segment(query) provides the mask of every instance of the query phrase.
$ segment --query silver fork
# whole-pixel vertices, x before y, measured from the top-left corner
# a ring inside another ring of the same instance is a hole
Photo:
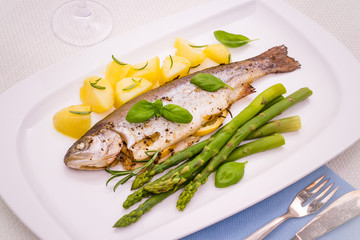
[[[289,207],[287,212],[281,216],[273,220],[246,238],[245,240],[258,240],[262,239],[266,236],[279,225],[288,219],[296,217],[297,218],[306,216],[314,213],[318,211],[333,195],[337,191],[338,187],[337,187],[326,196],[323,196],[333,187],[334,183],[329,186],[323,191],[315,198],[305,205],[305,203],[323,188],[328,181],[328,180],[323,181],[319,186],[317,186],[319,182],[321,182],[325,176],[324,174],[323,176],[316,180],[311,184],[307,187],[298,193]]]

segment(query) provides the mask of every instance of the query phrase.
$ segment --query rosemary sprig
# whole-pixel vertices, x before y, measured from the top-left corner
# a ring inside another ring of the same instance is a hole
[[[115,58],[113,54],[112,57],[112,58],[114,61],[115,62],[120,65],[127,65],[127,63],[122,62]]]
[[[153,150],[149,151],[144,152],[149,156],[151,156],[151,159],[147,161],[147,163],[131,171],[115,171],[110,169],[108,165],[106,169],[104,170],[114,176],[110,177],[106,183],[106,187],[110,181],[115,178],[118,177],[122,176],[127,175],[116,183],[113,189],[114,193],[115,192],[118,186],[123,184],[125,183],[134,176],[135,176],[144,169],[147,168],[151,169],[151,168],[157,157],[159,153],[159,150]],[[154,153],[152,155],[148,154],[150,153]]]
[[[97,89],[102,90],[106,89],[106,87],[98,85],[96,84],[102,79],[100,78],[96,80],[94,81],[96,82],[89,82],[91,86]]]
[[[207,45],[195,45],[187,44],[191,47],[196,48],[201,48],[209,46]]]
[[[132,89],[136,87],[138,85],[139,85],[142,79],[141,79],[138,81],[136,81],[136,80],[132,78],[132,81],[136,82],[135,83],[121,90],[126,91],[127,91]]]
[[[170,69],[171,69],[173,65],[173,59],[171,55],[169,55],[171,63],[169,70]]]
[[[143,70],[145,68],[147,68],[145,67],[149,64],[148,63],[147,61],[146,63],[143,67],[139,68],[134,68],[134,70]]]
[[[199,66],[201,65],[199,63],[198,65],[192,66],[190,66],[187,72],[188,75],[190,71],[190,70]]]
[[[93,111],[89,110],[91,111],[72,111],[70,110],[69,112],[74,114],[83,115],[87,115],[91,113]]]

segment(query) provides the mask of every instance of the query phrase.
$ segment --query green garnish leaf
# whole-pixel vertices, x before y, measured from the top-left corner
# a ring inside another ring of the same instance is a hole
[[[106,88],[106,87],[98,85],[96,84],[102,79],[100,78],[96,80],[94,81],[96,82],[89,82],[91,86],[97,89],[101,90],[105,90]]]
[[[191,113],[186,109],[174,104],[167,104],[169,105],[165,105],[160,111],[163,117],[168,120],[173,122],[180,123],[189,123],[192,121],[193,117]]]
[[[191,47],[196,48],[203,48],[209,46],[207,45],[195,45],[187,44]]]
[[[163,105],[162,101],[158,99],[153,103],[153,105],[155,109],[155,113],[156,117],[160,117],[161,115],[160,109],[161,110],[163,106]]]
[[[127,65],[127,63],[122,62],[115,58],[113,54],[112,57],[113,61],[120,65]]]
[[[141,100],[133,105],[128,112],[126,116],[126,120],[131,123],[140,123],[148,120],[154,116],[156,112],[154,107],[152,103],[146,100]]]
[[[214,35],[217,40],[226,46],[234,48],[242,46],[252,41],[259,40],[257,39],[250,40],[248,37],[238,34],[235,34],[229,33],[225,31],[219,30],[218,30],[214,32]]]
[[[220,166],[216,173],[215,180],[215,186],[219,188],[224,188],[235,184],[239,182],[242,178],[244,174],[244,169],[247,162],[248,161],[240,163],[238,162],[229,162],[224,164]]]
[[[170,66],[169,70],[170,69],[171,69],[173,65],[173,59],[171,55],[169,55],[171,63]]]
[[[228,63],[232,62],[231,61],[231,52],[228,56]]]
[[[136,82],[135,83],[131,85],[130,86],[123,89],[121,90],[126,91],[127,91],[132,89],[139,85],[142,79],[141,79],[138,81],[136,81],[136,80],[132,78],[132,81]]]
[[[134,70],[143,70],[145,68],[147,68],[145,67],[149,64],[148,63],[147,61],[146,63],[143,67],[136,69],[135,67]]]
[[[152,103],[146,100],[142,100],[133,105],[133,106],[129,111],[126,116],[126,120],[131,123],[140,123],[150,119],[155,115],[157,117],[163,116],[166,119],[178,123],[188,123],[192,121],[193,117],[189,111],[177,105],[173,104],[169,104],[164,106],[161,100],[157,99],[154,103]]]
[[[204,90],[211,92],[214,92],[221,88],[226,87],[230,88],[230,89],[234,90],[232,87],[226,84],[220,79],[211,74],[205,73],[198,73],[198,74],[191,78],[191,83],[199,87]]]
[[[91,113],[93,111],[89,110],[91,111],[72,111],[70,110],[69,112],[74,114],[83,115],[87,115]]]

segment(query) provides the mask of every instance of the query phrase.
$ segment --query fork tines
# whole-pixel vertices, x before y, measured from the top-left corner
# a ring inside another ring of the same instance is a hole
[[[325,177],[327,175],[323,175],[308,186],[305,189],[298,193],[297,198],[298,196],[301,200],[302,204],[304,204],[309,200],[316,194],[328,183],[329,179],[327,179],[322,182],[321,182]],[[315,207],[315,205],[317,209],[323,206],[335,193],[338,189],[339,187],[334,188],[329,194],[328,192],[334,185],[334,183],[330,185],[317,196],[309,205]],[[326,196],[324,195],[327,194]]]

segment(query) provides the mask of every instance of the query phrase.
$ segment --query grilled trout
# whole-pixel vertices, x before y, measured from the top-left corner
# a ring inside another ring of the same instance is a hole
[[[87,133],[73,144],[67,152],[64,158],[65,163],[69,168],[91,170],[104,168],[122,162],[125,169],[132,169],[137,164],[133,162],[149,158],[146,151],[157,150],[162,151],[181,142],[185,147],[197,140],[191,136],[205,124],[209,116],[219,114],[239,99],[255,91],[250,84],[255,80],[267,74],[290,72],[299,68],[300,64],[292,58],[287,56],[287,48],[283,45],[272,48],[255,57],[246,60],[218,66],[199,71],[211,74],[219,78],[234,89],[222,88],[214,92],[205,91],[190,83],[190,79],[199,72],[174,80],[160,87],[141,95],[125,104],[94,125]],[[162,117],[154,117],[143,123],[130,123],[126,121],[126,116],[130,108],[137,102],[141,100],[154,101],[159,98],[164,104],[176,104],[188,110],[193,116],[192,122],[188,124],[180,124],[169,121]]]

